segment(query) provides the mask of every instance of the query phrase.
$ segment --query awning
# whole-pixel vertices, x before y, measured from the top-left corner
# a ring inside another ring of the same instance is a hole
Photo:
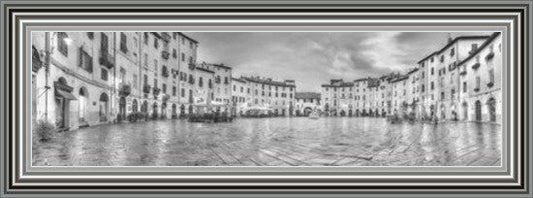
[[[72,94],[68,92],[58,89],[55,90],[56,95],[57,95],[69,100],[77,100],[77,98]]]

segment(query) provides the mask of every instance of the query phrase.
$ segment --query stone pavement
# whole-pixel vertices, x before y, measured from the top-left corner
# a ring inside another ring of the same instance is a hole
[[[497,124],[462,122],[452,122],[436,125],[417,123],[388,124],[383,118],[336,118],[313,119],[301,118],[238,119],[231,123],[192,123],[182,120],[169,120],[97,126],[58,134],[51,142],[36,144],[32,150],[32,162],[34,166],[500,166],[501,161],[502,137],[501,126]]]

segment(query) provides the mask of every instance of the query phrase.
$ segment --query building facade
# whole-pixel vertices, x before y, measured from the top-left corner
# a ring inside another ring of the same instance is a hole
[[[293,80],[275,81],[270,78],[259,77],[241,77],[241,79],[247,82],[249,90],[248,98],[249,108],[264,108],[271,109],[274,116],[290,116],[294,115],[295,96],[296,88],[295,81]]]
[[[41,65],[32,73],[33,113],[34,120],[45,120],[54,124],[60,130],[71,130],[76,128],[126,120],[128,115],[137,112],[143,112],[148,116],[155,119],[175,117],[180,113],[187,113],[177,108],[181,105],[189,104],[187,100],[181,100],[179,93],[180,88],[192,90],[192,85],[184,80],[184,74],[188,72],[192,76],[196,59],[197,42],[181,33],[151,32],[33,32],[32,37],[32,46],[35,65]],[[182,45],[188,41],[187,48]],[[179,52],[183,58],[179,60]]]
[[[321,106],[320,102],[321,98],[320,93],[310,92],[296,92],[295,95],[295,100],[296,106],[295,115],[298,116],[307,116],[311,113],[315,111],[319,111]]]

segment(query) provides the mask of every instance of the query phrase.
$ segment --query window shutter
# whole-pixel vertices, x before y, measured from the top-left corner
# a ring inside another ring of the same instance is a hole
[[[79,54],[78,58],[79,56],[78,61],[78,66],[83,67],[83,57],[84,59],[83,54],[83,48],[81,47],[79,47],[79,51],[78,56]]]

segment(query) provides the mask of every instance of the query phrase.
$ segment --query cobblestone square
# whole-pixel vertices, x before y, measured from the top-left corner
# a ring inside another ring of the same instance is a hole
[[[33,166],[500,166],[502,141],[501,126],[497,124],[466,122],[447,122],[436,125],[419,123],[411,124],[405,122],[401,124],[391,124],[383,118],[326,117],[315,120],[303,117],[291,118],[238,119],[231,123],[193,123],[182,120],[168,120],[112,125],[104,125],[60,133],[49,142],[35,145],[32,155]]]

